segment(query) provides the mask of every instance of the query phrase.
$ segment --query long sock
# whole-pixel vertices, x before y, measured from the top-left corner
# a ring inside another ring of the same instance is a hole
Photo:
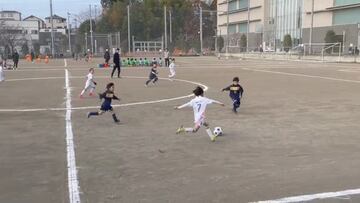
[[[83,90],[82,91],[80,95],[83,95],[85,93],[85,89]]]
[[[206,131],[209,137],[212,138],[214,136],[213,133],[212,133],[210,128],[207,128]]]
[[[195,130],[192,128],[185,128],[185,132],[190,133],[188,132],[193,132]]]
[[[88,115],[88,117],[94,116],[98,116],[99,114],[99,112],[89,112]]]
[[[120,122],[120,119],[119,121],[115,113],[113,114],[112,115],[114,122]]]

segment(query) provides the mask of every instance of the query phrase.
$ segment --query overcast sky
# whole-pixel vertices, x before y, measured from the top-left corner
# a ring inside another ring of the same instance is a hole
[[[44,18],[50,15],[50,8],[49,4],[50,0],[0,0],[0,10],[13,10],[18,11],[22,13],[22,19],[30,15],[34,15],[38,17]],[[100,5],[100,0],[53,0],[53,13],[65,18],[67,18],[67,12],[78,14],[84,11],[89,10],[89,4],[97,5],[99,11]]]

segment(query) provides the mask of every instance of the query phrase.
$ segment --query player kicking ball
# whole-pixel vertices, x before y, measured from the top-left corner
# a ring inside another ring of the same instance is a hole
[[[204,97],[204,90],[200,87],[198,86],[193,92],[196,97],[189,102],[183,105],[174,108],[177,109],[181,109],[185,107],[193,107],[194,115],[194,120],[195,126],[192,128],[185,128],[182,126],[175,132],[178,134],[186,132],[187,133],[191,133],[189,132],[195,133],[199,130],[201,126],[204,126],[209,137],[210,137],[211,141],[215,141],[217,136],[213,134],[208,123],[205,120],[205,113],[207,105],[214,103],[219,105],[224,106],[224,104],[218,101],[214,100]]]
[[[119,124],[120,122],[116,115],[113,111],[113,107],[111,106],[112,100],[120,100],[119,98],[114,95],[114,83],[110,83],[106,85],[106,90],[104,93],[100,94],[99,93],[100,100],[104,99],[104,100],[101,106],[100,111],[96,112],[89,112],[88,114],[88,118],[90,118],[92,116],[96,116],[101,115],[106,112],[108,111],[112,113],[112,115],[114,122]]]
[[[80,98],[83,98],[83,96],[89,89],[90,91],[89,96],[93,96],[93,93],[97,84],[94,80],[94,68],[90,68],[89,71],[85,85],[85,87],[82,91],[80,95]]]

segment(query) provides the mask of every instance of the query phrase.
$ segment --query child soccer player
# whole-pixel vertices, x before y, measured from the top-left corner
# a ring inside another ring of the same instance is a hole
[[[115,113],[114,114],[113,109],[111,105],[112,100],[120,100],[119,98],[114,95],[114,83],[108,83],[106,87],[106,91],[104,93],[100,94],[99,93],[100,100],[104,99],[104,100],[101,106],[100,111],[96,112],[89,112],[88,114],[88,118],[90,118],[92,116],[96,116],[101,115],[106,112],[109,111],[112,113],[112,116],[115,123],[120,123],[120,121],[117,117]]]
[[[172,57],[171,62],[169,66],[170,73],[169,77],[170,79],[174,78],[176,74],[175,69],[175,58],[173,58]]]
[[[157,67],[156,63],[155,65],[154,63],[150,73],[149,78],[149,80],[147,80],[145,86],[147,87],[149,83],[153,80],[153,84],[155,84],[158,80],[157,73],[158,75]]]
[[[215,141],[216,137],[212,132],[210,128],[208,123],[205,120],[205,113],[207,105],[214,103],[224,106],[224,104],[218,101],[214,100],[204,97],[204,90],[200,87],[198,86],[193,92],[196,97],[189,102],[183,105],[174,108],[176,109],[180,109],[186,107],[193,107],[194,115],[194,120],[195,126],[192,128],[185,128],[182,126],[177,130],[177,134],[185,132],[190,132],[194,133],[198,131],[199,130],[201,126],[205,126],[206,130],[207,133],[211,140],[211,141]]]
[[[237,113],[237,110],[240,106],[242,95],[244,91],[242,87],[239,83],[239,79],[238,77],[234,77],[233,80],[233,84],[221,90],[224,91],[228,91],[230,92],[229,95],[233,102],[233,109],[232,109],[234,113]]]
[[[88,73],[86,82],[85,87],[82,91],[80,95],[80,98],[83,98],[84,93],[89,90],[90,90],[89,96],[93,96],[93,91],[95,90],[95,86],[98,84],[94,81],[93,73],[94,75],[94,68],[90,68]]]

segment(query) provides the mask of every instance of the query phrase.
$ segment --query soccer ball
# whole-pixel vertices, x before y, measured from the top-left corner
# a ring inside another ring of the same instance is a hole
[[[222,136],[223,134],[223,132],[221,127],[215,127],[214,130],[214,132],[213,132],[215,136]]]

